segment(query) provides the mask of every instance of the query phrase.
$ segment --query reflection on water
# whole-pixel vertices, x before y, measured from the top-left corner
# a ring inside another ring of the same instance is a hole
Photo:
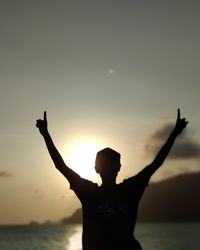
[[[32,225],[10,226],[0,226],[0,250],[82,250],[82,242],[81,238],[82,232],[82,225],[68,224],[66,225]],[[200,228],[200,223],[138,223],[136,229],[135,236],[141,243],[144,250],[199,250]]]
[[[200,250],[199,244],[200,232],[200,223],[138,223],[136,231],[136,237],[141,243],[144,250]],[[71,228],[71,233],[68,237],[68,245],[66,246],[66,250],[82,250],[82,225],[73,225]]]
[[[82,238],[81,240],[82,234],[82,226],[80,225],[75,225],[73,229],[73,232],[68,240],[68,243],[66,247],[66,250],[81,250],[82,248]]]

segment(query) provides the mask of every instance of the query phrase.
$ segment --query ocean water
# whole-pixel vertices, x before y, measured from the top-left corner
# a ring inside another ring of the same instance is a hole
[[[0,250],[81,250],[81,237],[82,225],[24,225],[22,226],[0,226]],[[200,250],[200,223],[138,223],[135,234],[137,239],[141,242],[144,250]]]

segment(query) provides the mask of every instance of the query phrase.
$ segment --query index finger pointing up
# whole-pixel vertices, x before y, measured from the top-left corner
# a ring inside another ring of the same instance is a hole
[[[177,112],[177,119],[180,119],[180,109],[178,107]]]
[[[44,113],[44,121],[47,121],[47,115],[45,110]]]

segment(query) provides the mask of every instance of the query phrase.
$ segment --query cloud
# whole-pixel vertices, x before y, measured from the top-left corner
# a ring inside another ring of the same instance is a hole
[[[40,200],[44,198],[44,196],[42,192],[38,190],[35,190],[33,194],[32,198],[36,200]]]
[[[174,145],[173,146],[171,151],[168,157],[170,159],[190,159],[199,158],[200,156],[200,143],[196,140],[186,131],[188,131],[187,129],[183,131],[183,132],[177,139]],[[165,123],[154,131],[145,142],[145,154],[148,156],[155,156],[165,142],[170,133],[173,129],[174,127],[175,126],[169,123]]]
[[[12,173],[11,175],[8,171],[4,170],[1,170],[3,171],[0,171],[0,178],[3,178],[12,177]]]
[[[60,199],[66,199],[68,197],[66,195],[62,195],[61,194]]]

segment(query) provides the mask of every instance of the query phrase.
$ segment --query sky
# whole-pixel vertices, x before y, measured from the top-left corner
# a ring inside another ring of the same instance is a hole
[[[158,181],[178,174],[199,171],[200,147],[200,121],[199,117],[200,69],[200,30],[199,1],[171,0],[167,1],[159,0],[145,1],[123,0],[90,0],[48,0],[17,0],[0,0],[0,7],[0,88],[0,139],[0,224],[13,224],[28,223],[33,220],[41,222],[48,220],[57,221],[71,214],[80,204],[64,177],[55,169],[46,149],[44,142],[35,125],[37,119],[43,118],[43,111],[47,110],[49,131],[56,145],[67,164],[72,153],[79,144],[96,145],[93,149],[98,150],[108,146],[121,153],[122,168],[119,174],[118,182],[135,174],[152,161],[172,129],[176,120],[177,108],[180,108],[182,116],[187,118],[189,122],[187,129],[180,137],[165,163],[153,177],[151,181]],[[79,166],[80,173],[94,172],[94,163],[90,164],[89,169],[82,171],[83,166]],[[90,156],[90,147],[85,147],[84,154]],[[98,175],[89,179],[99,182]]]

